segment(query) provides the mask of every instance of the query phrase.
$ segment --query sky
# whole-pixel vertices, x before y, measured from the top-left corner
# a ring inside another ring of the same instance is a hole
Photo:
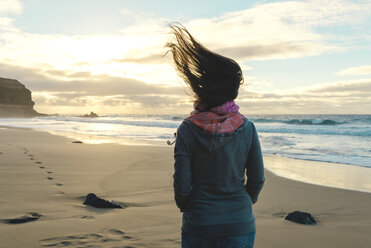
[[[149,0],[0,0],[0,77],[17,79],[31,90],[36,110],[43,113],[84,114],[93,111],[99,114],[186,114],[193,110],[193,99],[185,85],[175,72],[171,55],[162,56],[167,52],[165,44],[173,39],[168,26],[171,22],[181,22],[197,40],[211,50],[236,60],[240,64],[245,79],[236,101],[242,113],[249,114],[371,114],[371,0],[348,1],[344,0],[272,1],[222,0],[189,1],[165,0],[153,1]]]

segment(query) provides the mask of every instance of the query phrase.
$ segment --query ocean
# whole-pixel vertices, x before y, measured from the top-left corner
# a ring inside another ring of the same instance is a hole
[[[284,157],[298,159],[347,164],[371,168],[371,115],[245,115],[248,119],[254,123],[258,131],[263,153],[268,154],[274,154]],[[116,143],[138,145],[153,145],[166,146],[168,141],[173,141],[176,130],[186,116],[182,115],[109,115],[96,118],[88,118],[73,116],[59,116],[24,118],[0,118],[0,125],[12,127],[30,128],[45,131],[78,139],[88,143]]]

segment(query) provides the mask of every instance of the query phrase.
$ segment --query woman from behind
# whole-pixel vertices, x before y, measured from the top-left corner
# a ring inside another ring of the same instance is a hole
[[[167,44],[172,53],[177,71],[180,76],[193,91],[195,99],[194,110],[183,122],[179,127],[177,131],[174,155],[175,160],[173,180],[175,200],[178,207],[183,214],[182,227],[182,248],[188,248],[248,248],[254,246],[256,226],[252,206],[257,200],[264,183],[264,175],[263,162],[259,140],[254,124],[246,119],[239,111],[239,107],[234,102],[243,79],[241,68],[234,60],[212,52],[194,39],[187,29],[180,25],[170,25],[172,32],[175,36],[175,41]]]

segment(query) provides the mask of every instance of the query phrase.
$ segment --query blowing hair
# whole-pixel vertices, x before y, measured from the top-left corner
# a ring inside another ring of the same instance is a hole
[[[175,36],[177,42],[170,42],[166,44],[172,53],[178,75],[185,81],[195,94],[196,102],[202,103],[206,110],[222,104],[228,101],[234,100],[237,96],[239,87],[243,82],[242,71],[240,67],[234,60],[215,53],[209,50],[195,39],[183,25],[173,23],[170,27],[172,32]]]

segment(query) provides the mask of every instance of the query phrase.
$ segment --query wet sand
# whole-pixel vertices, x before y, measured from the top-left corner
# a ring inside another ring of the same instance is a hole
[[[155,248],[180,247],[180,234],[181,216],[173,200],[172,183],[173,161],[173,147],[139,146],[126,146],[114,144],[84,144],[72,143],[72,139],[32,130],[8,128],[0,128],[0,247],[127,247],[150,247]],[[302,183],[277,176],[267,171],[266,176],[267,180],[258,203],[254,207],[257,223],[256,247],[371,247],[371,194]],[[124,209],[98,209],[83,205],[84,197],[89,193],[94,193],[108,200],[113,200],[129,205]],[[282,219],[285,214],[295,210],[311,212],[319,222],[316,226],[306,226],[286,221]],[[289,167],[296,167],[298,160],[267,157],[265,163],[285,164]],[[28,222],[17,224],[10,224],[7,220],[28,215],[36,214],[40,217]]]

